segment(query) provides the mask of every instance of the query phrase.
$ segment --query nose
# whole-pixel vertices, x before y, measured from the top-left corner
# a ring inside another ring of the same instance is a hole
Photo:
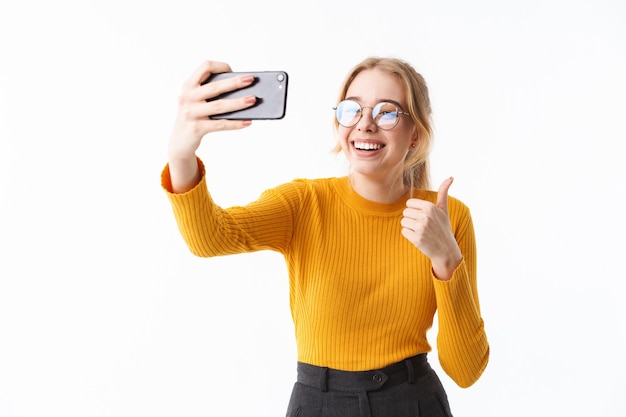
[[[373,118],[373,108],[367,107],[362,107],[361,117],[356,126],[359,131],[363,131],[370,132],[376,131],[378,126],[376,124]],[[368,114],[366,114],[366,110],[370,110]]]

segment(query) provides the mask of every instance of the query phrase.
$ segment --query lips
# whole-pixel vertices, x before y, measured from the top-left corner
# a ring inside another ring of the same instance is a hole
[[[385,146],[384,144],[377,142],[356,140],[352,142],[355,149],[363,151],[377,151],[381,149]]]

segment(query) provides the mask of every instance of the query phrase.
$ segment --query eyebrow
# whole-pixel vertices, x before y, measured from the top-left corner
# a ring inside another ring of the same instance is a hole
[[[390,99],[379,99],[376,104],[383,102],[386,102],[391,103],[395,105],[400,109],[404,110],[404,106],[403,106],[398,102],[394,100]],[[351,96],[349,97],[345,97],[344,100],[352,100],[357,102],[361,105],[360,98],[358,97]]]

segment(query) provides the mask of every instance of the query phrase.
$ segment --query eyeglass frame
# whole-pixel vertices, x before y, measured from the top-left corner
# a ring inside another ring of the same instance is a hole
[[[351,99],[344,99],[337,104],[337,106],[331,108],[335,111],[335,118],[340,126],[347,128],[350,128],[355,126],[359,123],[363,116],[363,110],[367,108],[372,109],[372,120],[376,126],[382,130],[386,131],[391,130],[397,126],[401,117],[396,116],[396,120],[393,126],[386,128],[381,127],[377,122],[374,116],[373,112],[375,108],[381,105],[388,104],[393,105],[396,109],[396,114],[399,115],[411,116],[411,114],[407,112],[401,110],[401,107],[397,103],[389,101],[382,101],[376,104],[372,107],[368,106],[362,106],[358,101]],[[342,102],[351,102],[355,103],[359,106],[360,110],[360,115],[352,125],[347,126],[338,121],[337,114],[337,110]],[[376,115],[380,114],[380,110]]]

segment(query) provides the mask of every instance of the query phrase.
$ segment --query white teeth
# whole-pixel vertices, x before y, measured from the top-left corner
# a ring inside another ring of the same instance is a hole
[[[363,150],[378,150],[384,147],[380,144],[371,143],[367,142],[355,142],[354,145],[356,149]]]

